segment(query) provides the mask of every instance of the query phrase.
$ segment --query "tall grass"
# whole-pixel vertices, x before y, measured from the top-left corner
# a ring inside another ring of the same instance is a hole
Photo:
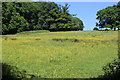
[[[41,33],[37,33],[29,35],[9,35],[3,36],[2,40],[3,44],[2,48],[3,52],[3,62],[13,66],[15,66],[20,70],[25,70],[27,74],[33,74],[37,76],[39,76],[43,78],[87,78],[96,77],[105,73],[102,71],[102,67],[116,58],[117,58],[117,32],[110,31],[106,32],[102,31],[101,32],[97,31],[75,31],[77,32],[72,31],[70,32],[59,32]],[[7,40],[4,38],[7,37]]]

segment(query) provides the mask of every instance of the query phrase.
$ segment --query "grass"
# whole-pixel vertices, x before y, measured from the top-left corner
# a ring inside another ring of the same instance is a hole
[[[26,31],[18,33],[16,33],[21,35],[22,34],[28,34],[41,33],[47,33],[51,31],[45,30],[35,30],[33,31]]]
[[[116,58],[117,58],[117,41],[118,37],[117,31],[69,31],[67,32],[55,32],[43,33],[35,32],[28,35],[19,34],[13,35],[3,35],[2,42],[2,54],[3,62],[4,62],[10,65],[15,66],[21,70],[25,70],[28,74],[33,74],[39,76],[43,78],[85,78],[96,77],[103,74],[102,67]]]

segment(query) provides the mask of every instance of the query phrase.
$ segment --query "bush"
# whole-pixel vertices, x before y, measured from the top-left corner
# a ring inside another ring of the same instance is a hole
[[[22,79],[26,80],[28,77],[29,79],[38,78],[35,76],[30,74],[26,74],[26,71],[19,71],[17,67],[9,65],[5,63],[2,63],[2,80],[24,80]]]
[[[93,30],[100,30],[96,27],[94,27]]]
[[[107,78],[109,80],[119,80],[120,72],[120,59],[116,59],[112,62],[107,64],[107,65],[103,67],[104,75],[103,74],[102,78]]]
[[[11,38],[11,40],[17,40],[17,38]]]
[[[67,38],[63,39],[59,39],[55,38],[57,39],[51,39],[54,41],[59,41],[63,42],[67,41],[74,42],[80,42],[80,40],[76,39],[69,39]]]

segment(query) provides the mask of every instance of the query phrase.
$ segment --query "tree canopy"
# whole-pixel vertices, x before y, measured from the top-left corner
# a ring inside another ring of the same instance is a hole
[[[43,30],[58,31],[62,31],[79,30],[83,30],[84,26],[83,27],[83,22],[78,18],[72,16],[69,12],[69,4],[65,4],[64,6],[59,5],[53,2],[3,2],[2,5],[2,22],[2,34],[13,34],[24,31],[35,30]]]
[[[99,20],[99,21],[96,25],[100,27],[98,28],[108,28],[113,29],[113,27],[115,31],[117,27],[119,30],[120,26],[120,2],[118,2],[117,5],[110,6],[97,12],[97,18],[95,18]]]

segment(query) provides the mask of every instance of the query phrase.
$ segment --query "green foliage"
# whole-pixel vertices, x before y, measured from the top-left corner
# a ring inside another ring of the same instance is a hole
[[[94,27],[93,30],[100,30],[96,27]]]
[[[26,2],[28,3],[22,2],[3,2],[3,6],[2,4],[3,10],[2,9],[3,16],[2,18],[3,22],[2,33],[5,34],[11,34],[20,32],[30,30],[42,30],[59,31],[75,30],[84,29],[82,21],[80,19],[76,18],[73,19],[72,15],[68,12],[69,6],[70,5],[66,4],[64,6],[60,6],[53,2],[36,2],[38,3],[32,2]]]
[[[7,79],[14,80],[18,80],[31,79],[35,77],[35,76],[30,74],[26,74],[26,71],[25,70],[21,71],[19,71],[19,69],[17,67],[9,65],[5,63],[2,63],[2,80],[9,80]],[[36,77],[37,77],[37,76],[36,75]]]
[[[3,2],[32,2],[32,0],[0,0]]]
[[[2,29],[2,33],[5,34],[12,34],[26,30],[30,29],[28,28],[29,24],[28,23],[24,18],[25,17],[20,16],[20,15],[15,8],[16,7],[15,3],[11,2],[7,3],[3,3],[3,16],[2,21],[3,19]]]
[[[110,80],[119,80],[120,70],[120,59],[115,59],[114,61],[109,63],[105,66],[103,67],[104,75],[100,77],[102,78],[106,78]]]
[[[97,12],[97,18],[95,18],[99,20],[99,23],[95,24],[100,27],[98,28],[108,28],[113,29],[113,27],[115,31],[117,27],[119,29],[118,25],[120,25],[120,16],[119,18],[120,14],[119,16],[120,12],[119,2],[120,3],[119,1],[117,5],[110,6]]]
[[[76,17],[72,17],[72,24],[73,24],[71,28],[74,30],[83,30],[84,26],[82,21],[78,18]]]

